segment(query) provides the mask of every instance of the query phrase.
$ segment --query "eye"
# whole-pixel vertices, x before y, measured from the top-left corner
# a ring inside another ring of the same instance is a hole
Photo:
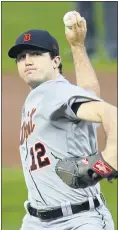
[[[30,55],[35,56],[41,56],[42,54],[42,52],[40,51],[32,51],[30,54]]]
[[[22,60],[26,58],[26,54],[19,54],[17,57],[17,61],[18,61]]]

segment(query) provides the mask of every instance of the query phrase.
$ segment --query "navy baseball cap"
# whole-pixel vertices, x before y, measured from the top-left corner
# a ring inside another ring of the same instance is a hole
[[[50,35],[48,31],[44,30],[28,30],[19,36],[16,41],[14,46],[8,51],[8,56],[11,58],[17,58],[17,55],[23,51],[24,50],[28,49],[32,49],[34,48],[40,50],[49,52],[52,51],[57,57],[59,54],[59,47],[57,42],[55,38]]]

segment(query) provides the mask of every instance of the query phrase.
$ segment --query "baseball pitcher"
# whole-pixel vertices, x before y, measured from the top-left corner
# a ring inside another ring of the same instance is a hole
[[[64,19],[66,37],[71,47],[74,63],[78,87],[72,84],[62,75],[62,66],[61,59],[59,55],[59,47],[55,38],[51,36],[49,32],[44,30],[29,30],[23,33],[18,37],[14,46],[9,50],[8,54],[10,58],[16,59],[19,76],[29,85],[31,91],[27,97],[22,108],[22,114],[20,136],[20,152],[24,176],[28,191],[28,199],[25,203],[26,214],[23,220],[21,230],[73,230],[77,229],[84,230],[113,230],[114,226],[111,214],[105,205],[105,201],[100,191],[99,181],[103,179],[110,181],[118,177],[117,166],[117,111],[115,107],[103,101],[100,97],[99,83],[85,51],[84,42],[86,35],[86,21],[76,12],[72,12],[70,16]],[[97,127],[100,123],[103,125],[107,140],[105,148],[100,154],[98,150],[96,132]],[[71,24],[65,23],[69,21]]]

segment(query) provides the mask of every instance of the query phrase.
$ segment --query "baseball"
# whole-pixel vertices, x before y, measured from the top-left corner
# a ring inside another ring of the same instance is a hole
[[[66,13],[63,18],[63,21],[66,27],[69,27],[67,28],[71,29],[73,24],[75,24],[77,20],[76,17],[76,15],[72,12],[74,11],[69,11],[71,12]]]

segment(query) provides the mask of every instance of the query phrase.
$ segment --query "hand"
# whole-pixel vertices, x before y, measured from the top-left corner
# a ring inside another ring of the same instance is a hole
[[[65,27],[65,32],[66,38],[68,42],[70,45],[71,46],[75,46],[73,47],[80,46],[84,46],[84,43],[87,31],[86,20],[82,17],[81,17],[79,13],[75,11],[73,11],[73,13],[76,17],[76,23],[72,25],[72,28],[71,29],[66,26]]]

